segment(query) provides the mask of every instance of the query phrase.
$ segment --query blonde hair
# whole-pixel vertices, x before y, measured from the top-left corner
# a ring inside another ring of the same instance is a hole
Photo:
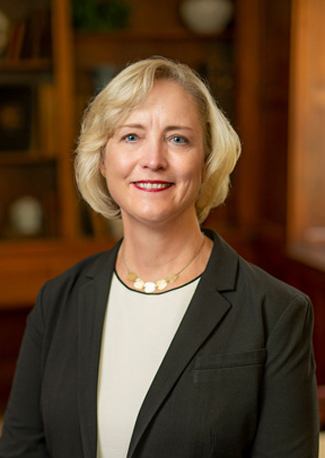
[[[217,207],[225,201],[229,188],[229,177],[235,166],[241,150],[239,138],[227,119],[217,105],[207,86],[196,73],[189,66],[161,57],[152,57],[129,65],[114,78],[93,100],[85,112],[82,124],[75,160],[75,170],[78,187],[82,196],[95,211],[101,213],[108,219],[120,218],[120,209],[109,193],[106,182],[100,171],[105,147],[109,138],[113,135],[114,131],[128,116],[131,112],[142,104],[149,94],[156,80],[166,80],[175,82],[191,95],[197,107],[203,129],[205,159],[203,171],[201,190],[196,201],[196,212],[200,224],[204,221],[212,208]]]

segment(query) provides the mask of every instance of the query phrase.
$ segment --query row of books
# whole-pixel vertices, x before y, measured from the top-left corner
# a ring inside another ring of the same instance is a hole
[[[8,60],[30,59],[47,58],[51,58],[52,53],[51,32],[51,15],[49,9],[42,8],[33,11],[27,19],[15,22],[11,26],[8,45],[5,54],[4,58]]]

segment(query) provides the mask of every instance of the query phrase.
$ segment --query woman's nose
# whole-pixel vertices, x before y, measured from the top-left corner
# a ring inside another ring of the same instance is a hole
[[[145,168],[149,168],[153,170],[157,170],[166,168],[167,164],[167,145],[163,140],[153,139],[145,143],[143,149],[143,153],[141,159],[141,166]]]

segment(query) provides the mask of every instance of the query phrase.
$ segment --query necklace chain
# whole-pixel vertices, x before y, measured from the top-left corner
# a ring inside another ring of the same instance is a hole
[[[167,285],[175,282],[178,278],[180,274],[192,264],[194,260],[198,257],[202,250],[205,242],[205,238],[203,235],[203,240],[201,245],[199,249],[187,264],[180,270],[176,273],[171,274],[164,278],[155,282],[151,281],[145,281],[138,276],[135,272],[130,270],[125,260],[124,255],[124,250],[123,248],[122,256],[123,262],[128,272],[127,275],[127,279],[132,282],[135,289],[144,291],[146,293],[151,293],[157,290],[161,291],[165,289]]]

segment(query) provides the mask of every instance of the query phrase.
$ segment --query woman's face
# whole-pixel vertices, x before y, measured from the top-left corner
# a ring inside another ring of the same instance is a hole
[[[178,221],[185,223],[196,217],[195,212],[195,203],[201,184],[204,155],[203,148],[203,131],[196,106],[191,96],[176,83],[169,81],[157,81],[145,102],[131,113],[116,130],[107,143],[101,173],[105,176],[110,194],[120,207],[124,226],[138,222],[154,225]]]

